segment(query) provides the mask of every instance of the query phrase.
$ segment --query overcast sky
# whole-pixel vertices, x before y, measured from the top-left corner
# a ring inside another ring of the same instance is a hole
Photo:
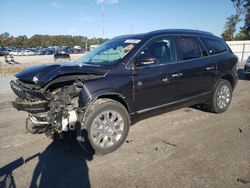
[[[102,37],[101,1],[104,1],[104,36],[110,38],[119,35],[131,33],[141,33],[159,29],[174,28],[186,28],[203,30],[211,32],[217,35],[221,34],[227,17],[233,13],[234,9],[230,0],[211,0],[207,1],[199,0],[0,0],[0,33],[7,32],[14,36],[23,35],[31,36],[35,34],[51,34],[56,35],[60,34],[79,35],[83,35],[89,37]]]

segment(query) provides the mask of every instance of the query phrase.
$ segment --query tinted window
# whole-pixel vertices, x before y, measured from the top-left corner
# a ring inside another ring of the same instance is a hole
[[[202,41],[205,45],[208,50],[209,54],[212,54],[210,55],[221,53],[227,51],[226,45],[224,44],[225,43],[219,40],[207,38],[203,38],[201,39]]]
[[[208,53],[206,49],[202,43],[201,42],[200,40],[199,43],[201,50],[203,56],[208,56]]]
[[[191,37],[186,37],[182,36],[184,37],[177,37],[177,42],[181,51],[182,59],[182,60],[186,60],[198,58],[202,56],[201,52],[200,47],[197,40],[195,38]]]
[[[175,49],[174,44],[172,37],[162,37],[157,39],[156,39],[151,42],[144,47],[145,48],[141,51],[140,56],[151,57],[153,57],[157,59],[157,63],[159,64],[168,63],[176,61]]]

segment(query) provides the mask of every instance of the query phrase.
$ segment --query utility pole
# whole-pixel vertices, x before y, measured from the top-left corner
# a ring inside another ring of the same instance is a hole
[[[104,0],[102,0],[101,6],[101,10],[102,24],[102,36],[104,39]]]
[[[87,38],[85,41],[85,50],[87,53],[88,49]]]

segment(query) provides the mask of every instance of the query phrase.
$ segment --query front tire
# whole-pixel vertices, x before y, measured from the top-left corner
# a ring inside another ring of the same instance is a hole
[[[208,111],[215,113],[222,113],[226,111],[229,107],[231,103],[232,97],[232,87],[229,81],[222,79],[221,79],[218,81],[211,99],[208,105]]]
[[[93,149],[96,154],[106,154],[111,152],[115,150],[121,146],[125,140],[128,134],[130,125],[130,120],[128,112],[126,108],[120,103],[116,101],[109,99],[97,99],[90,107],[86,114],[84,123],[85,123],[87,130],[89,143],[90,143]]]

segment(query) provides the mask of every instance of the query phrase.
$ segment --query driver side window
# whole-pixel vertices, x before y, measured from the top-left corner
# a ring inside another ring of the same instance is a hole
[[[141,56],[154,58],[157,60],[157,64],[165,64],[169,63],[174,62],[176,61],[176,57],[175,52],[174,41],[172,37],[163,37],[155,39],[145,46],[141,52],[140,55]]]

